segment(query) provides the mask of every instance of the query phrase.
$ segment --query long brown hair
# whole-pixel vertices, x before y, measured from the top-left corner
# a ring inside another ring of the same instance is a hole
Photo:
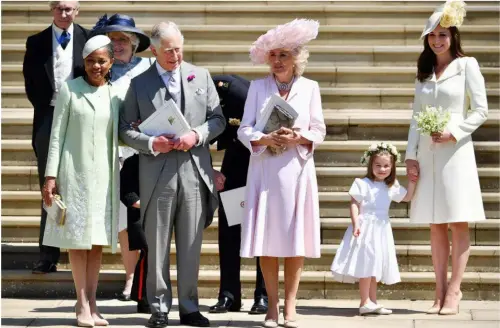
[[[373,164],[375,157],[385,155],[389,156],[391,161],[391,171],[390,175],[386,178],[385,177],[384,181],[388,187],[392,186],[396,180],[396,160],[395,156],[390,153],[389,151],[385,150],[381,150],[381,151],[374,154],[369,157],[369,160],[367,166],[367,172],[365,177],[371,180],[371,181],[375,181],[376,178],[373,172]]]
[[[424,51],[420,54],[417,65],[418,67],[417,77],[418,81],[423,82],[430,78],[432,76],[434,68],[437,63],[437,59],[435,54],[432,50],[429,44],[428,39],[428,33],[424,39]],[[466,56],[461,46],[461,40],[460,33],[457,27],[453,26],[448,28],[449,32],[450,30],[451,38],[450,51],[453,59]]]

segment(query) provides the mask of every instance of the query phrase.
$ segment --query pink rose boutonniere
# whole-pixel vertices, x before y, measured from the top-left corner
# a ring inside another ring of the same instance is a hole
[[[190,82],[196,77],[194,76],[196,75],[192,74],[187,77],[187,81]]]

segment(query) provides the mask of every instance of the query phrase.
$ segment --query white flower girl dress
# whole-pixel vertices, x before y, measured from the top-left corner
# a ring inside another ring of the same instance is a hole
[[[367,178],[360,179],[356,178],[349,193],[360,205],[360,212],[358,219],[360,230],[360,234],[357,238],[353,236],[353,225],[349,225],[333,261],[331,269],[335,280],[347,283],[354,283],[361,278],[375,277],[377,281],[386,284],[394,284],[401,281],[398,266],[393,236],[389,218],[389,208],[392,201],[400,202],[405,196],[408,191],[396,181],[390,188],[383,182],[372,181]]]

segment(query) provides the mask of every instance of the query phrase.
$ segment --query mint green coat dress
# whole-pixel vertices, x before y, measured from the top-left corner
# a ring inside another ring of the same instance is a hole
[[[114,253],[116,251],[118,228],[119,190],[118,129],[119,110],[124,98],[126,88],[106,84],[99,87],[92,87],[81,77],[65,83],[58,96],[54,112],[46,171],[45,176],[55,176],[58,191],[67,207],[66,223],[61,227],[48,218],[42,244],[67,249],[91,249],[93,245],[111,246]]]

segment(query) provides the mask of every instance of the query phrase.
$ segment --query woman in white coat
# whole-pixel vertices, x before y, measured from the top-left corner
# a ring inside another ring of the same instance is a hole
[[[408,175],[421,175],[411,207],[410,218],[411,223],[430,223],[432,257],[436,280],[436,292],[434,305],[427,312],[431,314],[456,314],[461,297],[460,286],[468,259],[470,245],[468,223],[486,219],[484,211],[471,134],[487,119],[487,103],[484,79],[475,58],[465,56],[461,48],[458,28],[461,24],[465,15],[464,3],[460,1],[450,1],[436,9],[430,18],[422,35],[424,39],[424,49],[418,61],[418,70],[413,111],[413,116],[427,106],[441,107],[450,113],[450,120],[443,132],[434,134],[430,137],[419,134],[414,118],[411,122],[405,159]],[[447,282],[447,270],[450,247],[448,237],[448,226],[452,232],[452,272],[451,281]]]

